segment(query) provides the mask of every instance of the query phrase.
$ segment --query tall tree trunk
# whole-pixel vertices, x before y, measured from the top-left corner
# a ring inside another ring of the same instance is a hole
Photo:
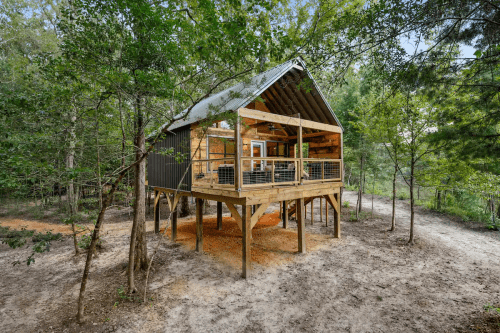
[[[410,185],[410,208],[411,212],[410,223],[410,235],[408,243],[410,244],[414,244],[414,187],[414,177],[415,157],[413,153],[412,152],[411,160],[411,164]]]
[[[393,191],[392,206],[392,212],[391,225],[391,229],[388,231],[395,231],[396,215],[395,217],[396,211],[396,197],[397,191],[396,187],[397,173],[397,166],[396,162],[394,167],[393,182],[393,186],[392,193]]]
[[[189,206],[188,197],[186,196],[181,196],[180,202],[181,206],[180,208],[179,217],[185,217],[190,215],[190,210]]]
[[[358,198],[358,202],[356,214],[356,218],[357,220],[362,209],[362,197],[364,181],[364,155],[362,155],[361,158],[360,168],[359,185]]]
[[[69,170],[74,168],[74,163],[76,143],[76,110],[72,108],[69,115],[69,131],[68,129],[69,136],[68,149],[66,159],[66,168]],[[74,179],[70,177],[67,192],[67,199],[69,211],[71,216],[75,215],[77,211],[76,202],[76,198],[74,184]],[[73,242],[75,251],[75,255],[79,255],[78,243],[73,218],[71,224],[73,232]]]
[[[99,209],[103,208],[102,207],[103,200],[102,193],[101,173],[100,164],[100,159],[99,138],[99,123],[98,114],[96,111],[96,150],[97,158],[96,162],[97,170],[98,194],[99,192]]]
[[[145,159],[136,164],[134,168],[135,177],[134,182],[134,191],[135,195],[134,208],[134,215],[131,236],[129,254],[128,279],[129,288],[128,289],[129,293],[136,292],[134,271],[142,268],[146,269],[148,264],[147,255],[147,245],[145,225]],[[143,117],[141,109],[141,100],[138,96],[135,107],[136,111],[136,120],[135,124],[136,130],[135,140],[136,162],[140,160],[142,155],[145,150],[145,138],[143,124]]]
[[[441,190],[438,189],[437,192],[437,201],[436,206],[437,210],[440,210],[441,208]]]

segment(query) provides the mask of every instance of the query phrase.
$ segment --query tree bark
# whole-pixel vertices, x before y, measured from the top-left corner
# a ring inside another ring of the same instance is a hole
[[[410,235],[408,243],[410,244],[414,244],[414,177],[415,157],[413,153],[412,152],[411,160],[411,164],[410,185],[410,208],[411,212],[410,227]]]
[[[397,164],[395,164],[393,178],[393,189],[392,208],[391,228],[389,231],[395,231],[395,227],[396,219],[395,215],[396,211],[396,197],[397,191],[396,187],[397,173]]]
[[[185,217],[190,215],[191,214],[189,206],[188,197],[186,196],[182,196],[180,200],[181,207],[180,208],[179,216],[181,217]]]
[[[147,269],[148,264],[147,253],[147,243],[145,225],[145,165],[146,161],[141,158],[145,150],[145,139],[142,114],[139,96],[136,101],[136,123],[135,150],[136,164],[134,168],[135,177],[134,182],[135,201],[134,202],[134,214],[129,253],[128,280],[128,292],[132,293],[137,291],[135,284],[134,270],[143,269]]]
[[[76,131],[75,127],[76,117],[76,110],[72,109],[69,114],[69,129],[68,131],[69,135],[68,150],[66,160],[66,168],[69,170],[74,168],[74,163],[76,143]],[[73,178],[70,178],[68,184],[67,195],[67,199],[70,216],[74,216],[77,212],[76,205],[76,198],[75,193],[74,182]],[[75,256],[79,254],[78,244],[77,240],[77,236],[75,230],[75,225],[73,220],[71,220],[71,224],[73,232],[73,240],[75,252]]]

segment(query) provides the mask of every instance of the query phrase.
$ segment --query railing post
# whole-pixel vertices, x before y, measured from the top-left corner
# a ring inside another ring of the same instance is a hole
[[[321,171],[321,179],[323,180],[325,179],[324,174],[324,161],[322,161],[321,166],[322,166]]]
[[[241,127],[239,113],[239,108],[236,112],[237,120],[235,126],[235,136],[234,140],[235,144],[235,150],[234,173],[234,182],[236,191],[241,191],[242,186],[241,159],[242,154],[241,150],[242,148],[241,141],[241,134],[240,136]]]
[[[275,164],[273,159],[271,162],[272,163],[271,166],[271,183],[274,184],[275,182]]]
[[[302,121],[299,117],[299,124],[297,136],[298,142],[298,147],[300,163],[299,168],[299,180],[301,185],[303,185],[303,160],[302,133]]]

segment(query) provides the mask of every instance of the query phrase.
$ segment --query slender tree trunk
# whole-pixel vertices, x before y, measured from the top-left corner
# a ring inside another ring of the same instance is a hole
[[[69,117],[70,124],[69,125],[69,142],[67,155],[66,160],[66,168],[69,170],[74,168],[74,163],[76,143],[76,110],[72,109],[70,112]],[[72,177],[69,180],[67,192],[67,199],[69,210],[70,215],[73,216],[77,213],[76,205],[76,198],[75,194],[74,181]],[[75,225],[73,219],[71,223],[73,234],[73,240],[75,252],[75,256],[79,254],[77,236],[75,230]]]
[[[96,111],[96,149],[97,159],[96,163],[97,169],[97,180],[98,184],[99,202],[99,207],[101,210],[103,201],[102,194],[101,172],[100,167],[100,159],[99,138],[99,123],[98,114]]]
[[[362,197],[364,181],[364,169],[363,171],[364,165],[364,155],[362,155],[361,159],[360,168],[359,185],[358,198],[358,202],[356,212],[356,219],[360,218],[359,217],[359,213],[361,212],[362,208]]]
[[[189,206],[188,197],[186,196],[182,196],[180,200],[181,207],[180,208],[179,217],[185,217],[190,215],[190,210]]]
[[[388,231],[395,231],[396,217],[396,195],[397,190],[396,186],[397,174],[397,164],[395,163],[393,178],[393,188],[392,193],[393,191],[392,206],[392,212],[391,225],[391,229]]]
[[[136,164],[134,168],[135,173],[134,186],[135,197],[134,206],[134,216],[131,237],[129,253],[128,280],[129,287],[128,289],[129,293],[136,292],[134,271],[142,268],[146,269],[148,264],[147,255],[147,245],[145,225],[145,159]],[[136,135],[135,140],[136,162],[140,160],[142,155],[145,150],[145,137],[144,132],[140,98],[138,96],[136,103]]]
[[[410,228],[410,235],[408,243],[410,244],[414,244],[414,187],[414,176],[415,158],[414,154],[412,154],[411,159],[411,164],[410,185],[410,207],[411,211]]]
[[[437,203],[436,207],[438,211],[439,210],[441,209],[441,190],[438,189],[437,192]]]
[[[371,215],[373,219],[374,207],[374,195],[375,185],[376,175],[374,172],[374,176],[372,190],[372,200]]]

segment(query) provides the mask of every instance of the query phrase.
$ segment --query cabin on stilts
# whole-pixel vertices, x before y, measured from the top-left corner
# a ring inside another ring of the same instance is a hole
[[[162,128],[165,137],[156,143],[154,152],[148,156],[148,182],[155,192],[154,210],[155,214],[155,231],[159,233],[159,198],[164,192],[171,208],[175,210],[181,196],[193,196],[196,201],[196,251],[203,251],[203,200],[217,201],[217,214],[218,228],[222,228],[222,204],[226,204],[242,231],[242,276],[247,277],[250,268],[251,234],[252,229],[271,203],[280,203],[283,227],[287,229],[289,216],[295,215],[298,227],[298,252],[306,253],[305,234],[305,205],[312,203],[314,198],[320,198],[333,208],[333,225],[335,237],[340,237],[340,190],[343,185],[342,136],[343,130],[337,118],[301,59],[293,59],[203,100],[193,107],[186,118],[175,123],[168,129]],[[233,122],[222,120],[208,126],[199,125],[215,111],[220,112],[232,112],[236,114]],[[164,148],[173,148],[175,153],[184,154],[185,158],[179,164],[173,156],[157,153]],[[172,239],[176,236],[177,218],[175,212],[172,223]],[[241,214],[236,208],[241,205]]]

